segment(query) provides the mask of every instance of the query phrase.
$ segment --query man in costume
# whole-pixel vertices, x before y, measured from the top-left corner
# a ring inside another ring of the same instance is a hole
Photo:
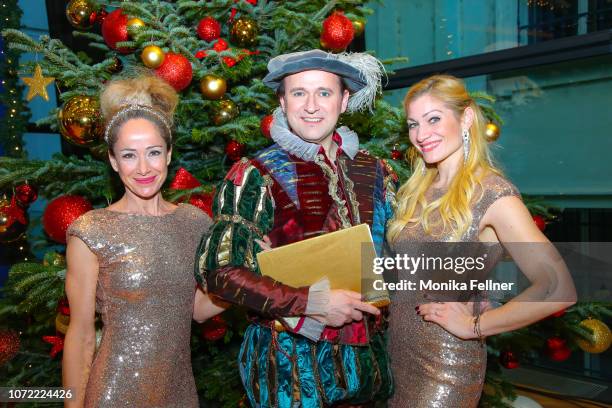
[[[384,72],[379,61],[366,54],[329,54],[320,49],[277,56],[270,61],[264,83],[276,91],[281,106],[274,113],[271,134],[275,144],[259,152],[250,160],[244,158],[233,166],[219,187],[213,205],[215,224],[199,247],[197,277],[209,292],[223,299],[249,308],[253,320],[245,334],[239,358],[240,373],[250,404],[255,407],[306,408],[352,406],[373,406],[374,401],[385,401],[392,392],[392,382],[384,338],[385,314],[359,300],[360,295],[349,291],[330,290],[328,280],[322,280],[309,287],[293,288],[260,274],[255,254],[263,249],[258,242],[267,235],[273,248],[363,223],[370,225],[377,253],[381,255],[387,220],[391,219],[395,180],[385,163],[359,150],[357,135],[346,127],[336,128],[339,115],[347,109],[354,111],[372,107]]]

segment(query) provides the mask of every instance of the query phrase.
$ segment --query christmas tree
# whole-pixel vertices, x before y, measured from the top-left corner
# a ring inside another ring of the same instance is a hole
[[[60,356],[71,309],[64,299],[65,262],[63,255],[67,225],[90,208],[104,206],[120,197],[121,184],[108,167],[97,98],[107,80],[150,70],[171,84],[181,95],[175,119],[173,161],[165,196],[174,202],[188,201],[210,214],[211,198],[215,184],[235,161],[271,144],[269,129],[272,111],[279,105],[276,97],[262,82],[268,60],[276,55],[319,47],[335,52],[350,50],[355,37],[362,35],[367,16],[372,12],[363,0],[305,1],[226,0],[122,1],[103,6],[92,0],[72,0],[67,4],[66,17],[75,28],[74,36],[89,40],[90,53],[76,52],[53,38],[33,39],[17,29],[5,29],[2,34],[11,52],[29,52],[38,55],[38,62],[23,64],[18,72],[28,73],[29,96],[42,95],[53,78],[62,105],[36,124],[49,127],[74,146],[76,154],[58,154],[48,161],[25,160],[20,140],[28,115],[21,98],[14,103],[20,122],[3,121],[12,131],[0,132],[0,142],[7,152],[0,160],[0,189],[10,196],[0,204],[0,210],[22,235],[26,226],[25,209],[38,193],[50,201],[41,220],[46,234],[27,237],[46,253],[42,261],[14,263],[0,303],[0,370],[1,386],[59,386],[61,382]],[[200,397],[209,406],[235,407],[245,403],[235,360],[245,322],[243,311],[235,308],[201,325],[193,325],[193,368]],[[530,349],[542,346],[547,333],[563,334],[567,340],[591,334],[578,324],[583,318],[609,316],[609,310],[597,304],[578,305],[565,315],[541,324],[542,328],[531,328],[491,338],[488,383],[481,405],[500,407],[513,391],[499,376],[499,362],[508,367],[515,356],[506,352],[520,353],[523,346]],[[407,145],[404,112],[379,98],[373,112],[345,114],[340,120],[358,133],[363,147],[375,155],[387,159],[403,181],[409,173],[402,156]],[[493,101],[484,94],[475,93],[491,121],[502,125],[491,106]],[[534,202],[531,208],[541,216],[548,216],[547,209]],[[19,95],[14,66],[9,88]],[[0,241],[7,242],[16,238],[5,230],[0,231]],[[491,123],[492,138],[500,131]],[[13,3],[11,18],[19,18]]]

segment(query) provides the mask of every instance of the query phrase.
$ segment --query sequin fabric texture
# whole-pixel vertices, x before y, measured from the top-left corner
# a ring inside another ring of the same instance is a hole
[[[395,393],[388,406],[394,408],[452,408],[476,407],[481,395],[486,367],[486,347],[481,347],[478,341],[460,339],[451,334],[435,323],[425,321],[414,311],[417,305],[431,302],[426,297],[427,291],[396,291],[391,294],[391,303],[389,333],[389,351],[395,386]],[[479,224],[487,209],[498,199],[505,196],[519,196],[516,188],[502,177],[495,175],[488,175],[483,181],[482,194],[475,194],[476,199],[471,205],[473,217],[472,223],[462,238],[461,242],[477,242],[479,233]],[[415,245],[427,246],[429,242],[451,241],[450,234],[434,233],[435,237],[426,233],[420,225],[407,225],[393,245],[395,253],[404,253],[409,245],[414,252]],[[501,255],[498,245],[491,247],[489,259],[491,267]],[[426,194],[428,202],[440,197],[445,191],[431,188]]]
[[[81,238],[96,255],[99,262],[99,273],[96,294],[96,310],[101,316],[104,325],[102,339],[93,361],[86,390],[85,407],[198,407],[198,401],[191,364],[190,334],[196,281],[193,276],[196,247],[202,234],[210,226],[210,219],[197,208],[183,203],[174,212],[161,216],[152,216],[122,213],[101,209],[90,211],[71,225],[67,233]]]

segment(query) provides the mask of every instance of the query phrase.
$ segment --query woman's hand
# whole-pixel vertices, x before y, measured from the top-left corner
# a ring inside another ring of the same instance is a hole
[[[421,305],[416,307],[416,313],[421,316],[426,321],[432,322],[437,324],[452,334],[464,340],[477,338],[474,332],[474,319],[470,305],[459,302],[435,302]]]

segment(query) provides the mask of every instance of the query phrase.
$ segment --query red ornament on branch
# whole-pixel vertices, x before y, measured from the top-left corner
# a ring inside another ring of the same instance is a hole
[[[518,359],[512,351],[506,350],[507,351],[503,351],[500,355],[500,364],[505,368],[509,369],[513,369],[517,368],[521,365],[520,364]]]
[[[196,30],[199,37],[200,38],[205,41],[210,42],[220,37],[221,30],[221,26],[219,22],[212,17],[208,16],[202,19],[201,19]]]
[[[16,197],[14,194],[10,202],[4,197],[0,198],[0,243],[8,243],[21,239],[27,230],[28,222],[28,215],[24,208],[17,203]]]
[[[55,198],[48,204],[44,211],[42,219],[43,228],[50,238],[57,242],[66,244],[66,232],[71,223],[87,212],[93,209],[91,203],[86,199],[82,197],[73,195],[66,195]]]
[[[401,159],[402,155],[402,152],[398,149],[397,145],[395,145],[390,153],[391,159],[396,160],[397,160]]]
[[[192,80],[193,70],[191,64],[187,58],[180,54],[171,53],[167,53],[161,66],[155,70],[156,75],[163,79],[173,87],[178,92],[188,87]]]
[[[128,21],[128,16],[124,14],[122,9],[119,8],[106,15],[102,23],[101,31],[105,42],[111,49],[116,50],[123,54],[127,54],[133,51],[129,48],[117,48],[116,44],[119,42],[128,41],[129,39],[127,23]]]
[[[210,341],[216,341],[222,339],[225,335],[227,331],[227,324],[223,318],[219,314],[206,321],[202,326],[202,336],[205,340]]]
[[[57,335],[59,336],[42,336],[43,341],[52,345],[52,347],[49,353],[50,357],[53,358],[60,352],[63,351],[64,345],[64,338],[65,337]]]
[[[229,159],[233,161],[237,161],[243,156],[244,150],[244,145],[234,140],[230,140],[227,144],[225,148],[225,152]]]
[[[20,185],[15,188],[15,196],[18,203],[26,208],[28,206],[36,200],[38,196],[36,188],[27,183]]]
[[[207,193],[205,194],[193,194],[189,199],[189,204],[196,206],[200,209],[210,217],[212,218],[212,206],[214,194],[212,193]]]
[[[228,49],[228,44],[224,39],[220,38],[213,46],[213,49],[218,52],[220,52]]]
[[[566,360],[570,357],[571,351],[567,345],[566,340],[559,337],[552,337],[546,340],[546,353],[550,359],[557,362],[561,362]]]
[[[344,51],[352,41],[354,37],[354,29],[353,24],[341,11],[336,11],[324,20],[320,39],[322,47],[335,51]]]
[[[58,307],[57,309],[59,313],[65,316],[70,316],[70,309],[69,304],[67,298],[63,298],[58,301]]]
[[[544,218],[540,215],[533,215],[533,219],[536,225],[540,231],[544,231],[546,227],[546,222]]]
[[[9,361],[16,355],[19,350],[20,346],[20,340],[19,335],[16,331],[10,330],[0,330],[0,367]]]
[[[270,139],[271,137],[271,133],[270,131],[273,120],[273,116],[271,115],[265,115],[261,120],[260,125],[260,129],[262,133],[266,138]]]
[[[178,190],[185,189],[192,189],[201,186],[201,184],[192,174],[182,167],[177,170],[177,171],[173,179],[170,184],[169,188]]]

